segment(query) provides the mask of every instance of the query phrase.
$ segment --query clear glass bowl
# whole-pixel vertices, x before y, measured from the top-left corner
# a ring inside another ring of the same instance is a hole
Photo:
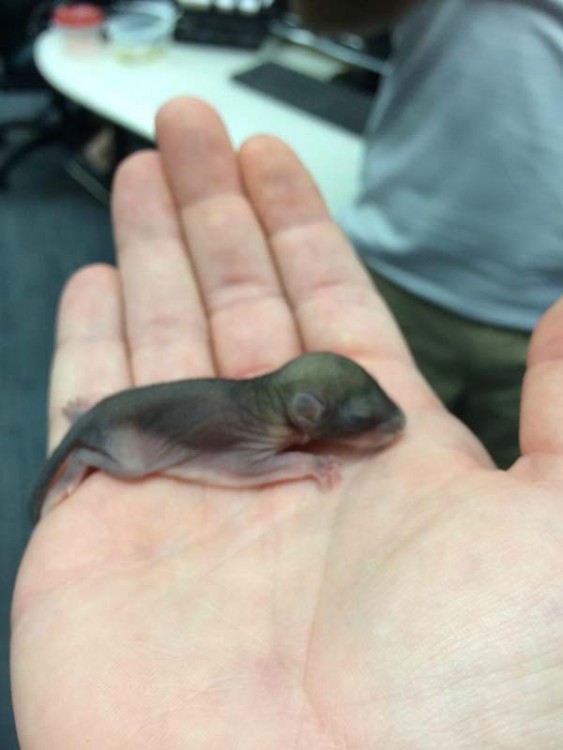
[[[151,2],[151,0],[137,0],[132,2],[122,3],[114,6],[112,13],[105,23],[105,31],[114,53],[118,58],[129,61],[135,61],[147,59],[161,54],[170,44],[178,16],[178,12],[172,3],[162,2]]]

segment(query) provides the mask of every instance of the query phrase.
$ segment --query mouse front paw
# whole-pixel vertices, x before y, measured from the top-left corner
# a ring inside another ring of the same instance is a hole
[[[331,455],[319,456],[318,455],[315,468],[314,477],[323,490],[330,490],[337,486],[341,481],[342,477],[341,475],[340,464],[336,457]]]

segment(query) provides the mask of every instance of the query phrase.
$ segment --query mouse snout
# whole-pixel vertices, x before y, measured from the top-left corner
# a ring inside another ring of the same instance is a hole
[[[406,417],[400,409],[395,409],[392,414],[377,423],[377,425],[366,430],[362,431],[355,435],[350,435],[335,441],[347,446],[362,450],[377,450],[393,442],[404,427],[406,423]]]
[[[378,425],[377,430],[385,434],[394,435],[402,430],[405,426],[406,422],[406,418],[404,414],[400,409],[396,409],[396,411],[387,419]]]
[[[362,435],[359,435],[356,443],[357,447],[378,449],[383,447],[394,441],[395,439],[405,426],[406,420],[404,413],[400,409],[396,409],[388,418],[380,422],[376,427]]]

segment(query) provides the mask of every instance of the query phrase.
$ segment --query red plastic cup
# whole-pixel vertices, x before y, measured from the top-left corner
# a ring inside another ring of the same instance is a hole
[[[51,20],[52,27],[59,33],[66,51],[75,54],[82,54],[89,53],[98,48],[104,21],[104,13],[98,6],[87,3],[77,3],[75,4],[57,6],[52,13]]]

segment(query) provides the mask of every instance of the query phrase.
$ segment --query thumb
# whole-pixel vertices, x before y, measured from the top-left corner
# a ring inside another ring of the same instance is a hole
[[[520,437],[522,455],[544,453],[563,457],[563,297],[542,316],[533,334],[528,351],[527,366],[522,395]]]

